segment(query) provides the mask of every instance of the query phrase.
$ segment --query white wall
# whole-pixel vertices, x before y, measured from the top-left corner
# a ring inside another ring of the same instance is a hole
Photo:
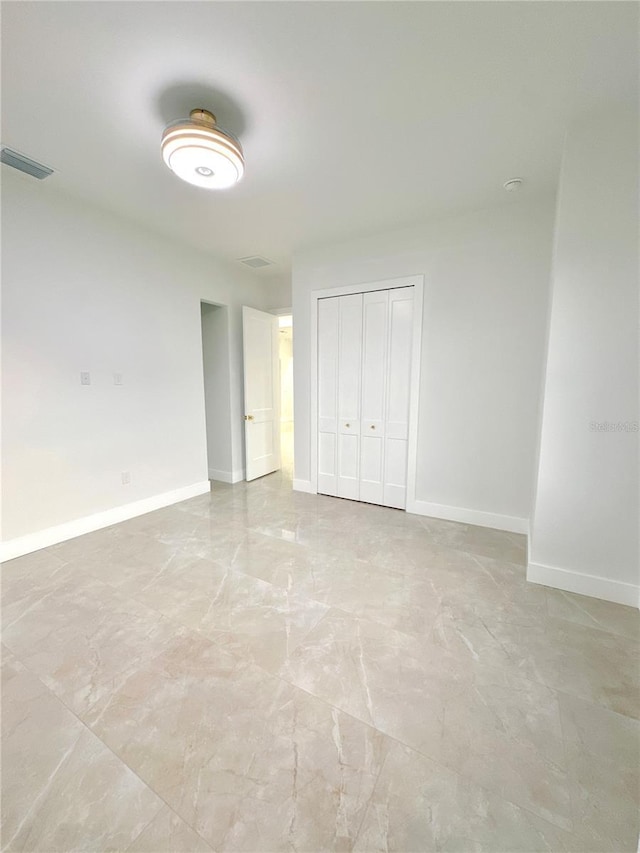
[[[292,288],[290,275],[276,279],[265,279],[265,284],[268,288],[266,298],[269,311],[280,311],[284,309],[291,309],[292,303]]]
[[[227,307],[202,303],[202,336],[208,470],[209,478],[229,482],[235,482],[242,478],[242,470],[233,470],[233,461],[230,376],[229,363],[229,328]]]
[[[573,126],[566,141],[560,185],[553,270],[552,301],[537,493],[530,551],[529,579],[629,604],[638,604],[638,478],[638,115],[636,109],[592,115]]]
[[[527,200],[524,195],[503,207],[450,217],[408,229],[295,255],[293,272],[295,429],[295,477],[301,489],[310,478],[310,295],[313,290],[419,274],[425,277],[416,499],[429,504],[429,514],[435,514],[440,504],[443,516],[456,517],[517,530],[527,530],[532,503],[534,462],[539,421],[539,404],[545,346],[554,199]]]
[[[200,299],[228,305],[233,466],[242,468],[241,303],[264,309],[268,291],[257,278],[84,203],[58,194],[54,187],[14,173],[3,166],[2,205],[3,370],[2,477],[3,502],[2,537],[6,541],[172,491],[199,486],[207,479]],[[79,371],[91,372],[91,386],[80,386]],[[117,388],[113,383],[113,372],[123,373],[124,384]],[[122,486],[122,471],[131,471],[131,485]]]

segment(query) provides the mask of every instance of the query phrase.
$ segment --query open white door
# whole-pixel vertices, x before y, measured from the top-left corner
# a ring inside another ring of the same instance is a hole
[[[243,305],[243,334],[245,425],[246,481],[250,481],[280,468],[279,411],[279,334],[278,317]]]

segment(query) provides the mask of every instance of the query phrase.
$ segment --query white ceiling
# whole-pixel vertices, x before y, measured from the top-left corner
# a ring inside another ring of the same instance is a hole
[[[285,275],[295,249],[405,225],[444,212],[518,201],[500,188],[507,177],[522,176],[526,182],[522,195],[547,191],[556,185],[564,132],[572,117],[606,104],[636,97],[638,4],[621,2],[535,2],[6,2],[2,4],[2,143],[60,171],[47,182],[229,260],[260,253],[278,264],[256,274]],[[236,188],[216,193],[181,183],[162,163],[159,145],[164,124],[187,115],[193,106],[214,110],[220,124],[241,137],[247,164],[245,178]]]

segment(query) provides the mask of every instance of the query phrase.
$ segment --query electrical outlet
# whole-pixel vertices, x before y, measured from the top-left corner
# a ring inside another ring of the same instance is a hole
[[[81,372],[80,375],[80,379],[81,385],[90,385],[91,383],[90,373],[88,372]]]
[[[123,472],[122,472],[121,476],[123,485],[130,485],[131,481],[131,473],[127,471]]]
[[[120,386],[123,385],[123,374],[121,373],[114,373],[113,376],[114,381],[114,385]]]

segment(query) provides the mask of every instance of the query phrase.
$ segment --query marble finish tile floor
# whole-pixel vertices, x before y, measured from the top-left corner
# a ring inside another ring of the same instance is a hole
[[[640,749],[640,615],[633,609],[525,583],[525,537],[337,499],[291,492],[289,465],[283,472],[233,487],[214,483],[209,494],[8,562],[2,568],[2,851],[54,852],[121,851],[144,853],[315,851],[449,851],[619,853],[637,850]]]

